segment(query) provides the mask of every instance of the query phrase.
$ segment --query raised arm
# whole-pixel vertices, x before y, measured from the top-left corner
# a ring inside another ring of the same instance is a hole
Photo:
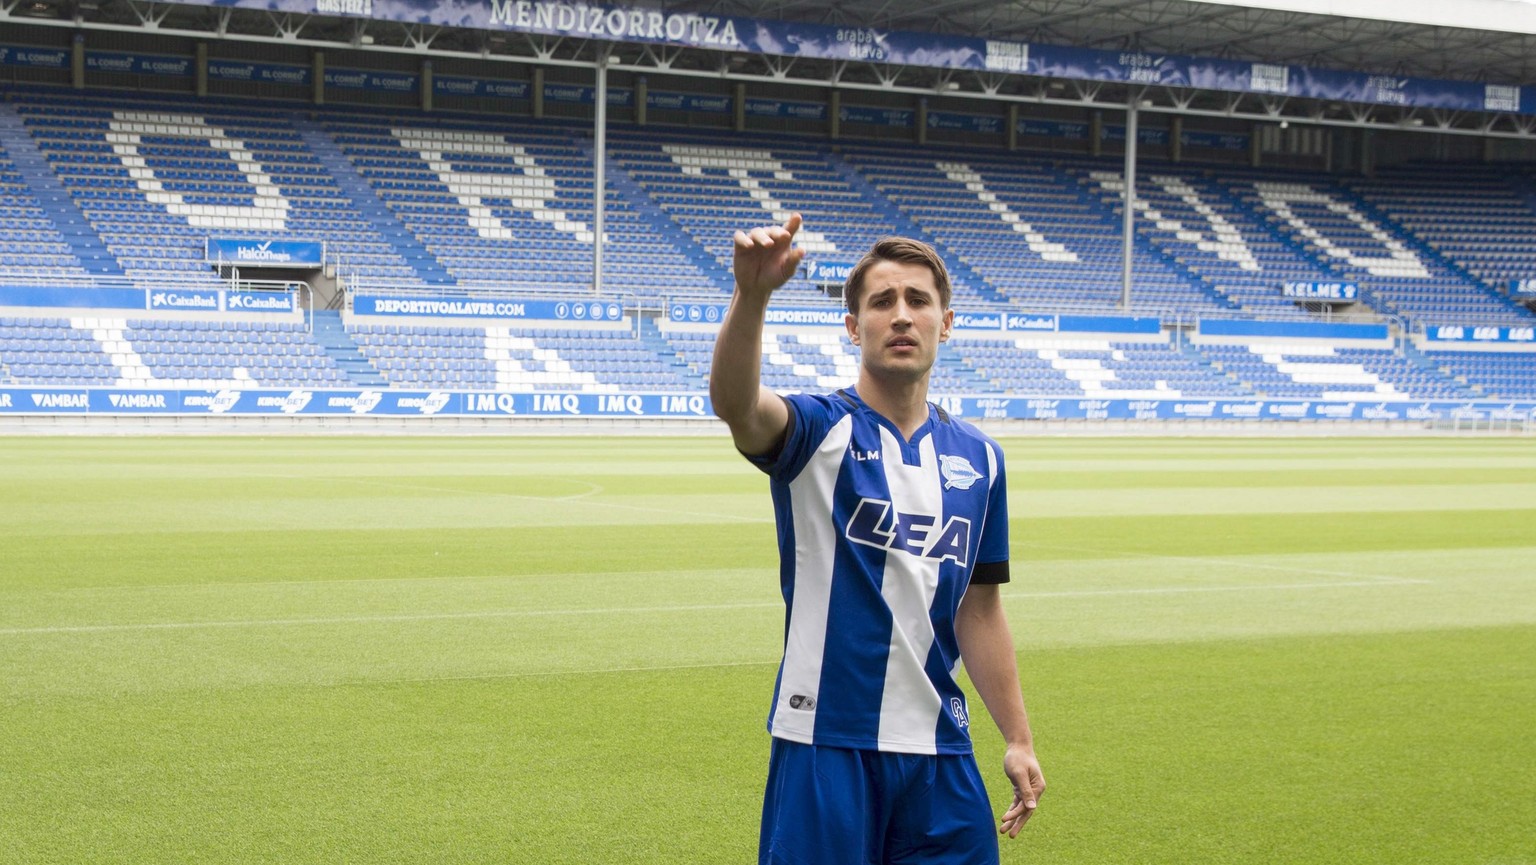
[[[968,588],[957,612],[955,628],[963,663],[977,691],[1005,740],[1004,769],[1013,786],[1013,802],[1001,819],[1000,831],[1014,838],[1033,813],[1046,786],[1037,757],[1020,687],[1015,649],[1002,606],[999,586],[994,584],[972,584]]]
[[[802,224],[800,214],[792,214],[782,226],[767,226],[736,232],[733,238],[735,291],[715,343],[710,379],[710,394],[714,412],[728,425],[737,448],[752,456],[768,452],[784,433],[788,423],[788,409],[780,398],[761,384],[762,337],[765,314],[771,294],[794,274],[805,252],[793,246],[793,238]]]

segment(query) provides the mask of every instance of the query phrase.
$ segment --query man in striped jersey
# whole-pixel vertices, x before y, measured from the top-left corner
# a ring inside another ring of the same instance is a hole
[[[760,843],[760,865],[854,865],[886,863],[997,863],[999,855],[991,808],[972,753],[966,697],[954,679],[961,661],[1007,743],[1003,766],[1015,794],[1000,822],[1001,833],[1016,837],[1045,789],[1020,691],[1014,647],[1000,602],[999,585],[1009,579],[1005,473],[1001,450],[990,438],[926,401],[932,365],[953,324],[949,279],[942,261],[928,245],[897,237],[878,242],[846,280],[847,331],[861,355],[857,385],[831,394],[781,396],[760,385],[761,341],[768,298],[796,271],[804,252],[792,245],[802,219],[795,213],[783,225],[736,232],[734,240],[735,293],[715,345],[710,384],[714,410],[728,425],[738,449],[770,476],[778,528],[782,592],[787,606],[785,646],[768,725],[773,740]]]

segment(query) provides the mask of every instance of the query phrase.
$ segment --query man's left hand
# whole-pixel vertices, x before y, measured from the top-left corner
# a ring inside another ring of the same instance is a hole
[[[1001,819],[1000,832],[1014,839],[1033,814],[1038,804],[1039,797],[1045,792],[1046,784],[1039,762],[1032,749],[1016,746],[1008,748],[1004,756],[1004,770],[1013,785],[1014,793],[1013,803]]]

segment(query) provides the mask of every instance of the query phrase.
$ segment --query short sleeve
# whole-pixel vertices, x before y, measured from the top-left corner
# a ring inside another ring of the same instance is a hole
[[[992,583],[1007,582],[1009,578],[1007,565],[1009,558],[1009,524],[1006,485],[1006,473],[1001,448],[991,439],[985,441],[988,455],[990,484],[987,509],[980,542],[973,582]]]
[[[778,448],[760,456],[744,455],[747,459],[772,478],[785,483],[792,481],[810,460],[820,442],[835,421],[836,407],[832,397],[819,395],[793,394],[782,397],[789,411],[789,418],[784,437]]]

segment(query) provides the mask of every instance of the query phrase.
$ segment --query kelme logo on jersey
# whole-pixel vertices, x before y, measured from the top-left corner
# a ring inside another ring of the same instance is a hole
[[[940,464],[940,472],[944,480],[944,489],[956,488],[967,491],[982,476],[971,464],[967,459],[961,456],[945,455],[940,454],[939,458]]]
[[[970,520],[960,517],[952,517],[940,526],[935,515],[902,513],[894,509],[891,502],[865,498],[860,500],[846,526],[845,536],[855,543],[942,561],[948,559],[963,567],[967,564],[971,525]]]

